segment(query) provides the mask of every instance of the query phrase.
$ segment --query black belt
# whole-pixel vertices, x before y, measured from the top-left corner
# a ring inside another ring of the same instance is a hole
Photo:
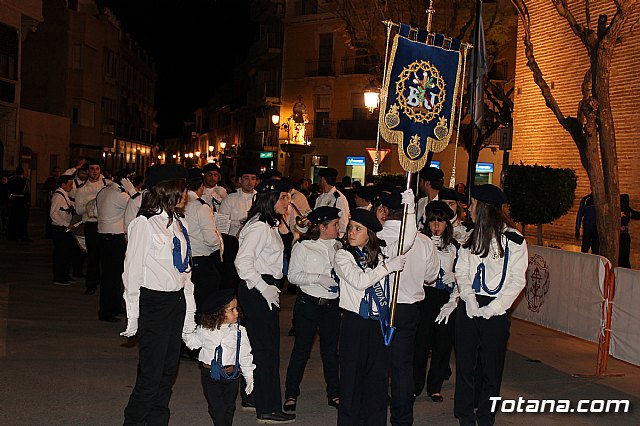
[[[315,305],[324,306],[328,305],[337,304],[339,300],[338,298],[332,299],[328,299],[319,297],[315,297],[307,294],[301,291],[300,290],[299,296],[301,299],[308,303]]]

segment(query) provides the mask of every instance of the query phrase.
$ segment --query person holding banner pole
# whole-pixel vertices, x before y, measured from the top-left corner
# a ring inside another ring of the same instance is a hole
[[[495,411],[491,410],[491,397],[499,396],[510,325],[510,315],[508,311],[526,284],[526,272],[528,265],[528,253],[526,241],[502,208],[506,200],[504,193],[494,185],[487,184],[471,188],[470,214],[475,226],[468,240],[460,250],[455,273],[460,293],[460,299],[455,320],[456,370],[456,382],[454,402],[454,415],[462,425],[494,425]]]
[[[365,424],[369,426],[387,425],[388,377],[390,354],[389,345],[394,331],[389,327],[390,313],[389,307],[390,295],[389,274],[404,269],[405,255],[396,255],[399,243],[382,246],[376,235],[383,228],[374,213],[361,209],[354,209],[351,213],[345,248],[336,252],[334,269],[340,280],[340,306],[343,310],[339,344],[340,370],[340,404],[338,412],[338,425]],[[411,189],[402,193],[402,204],[408,205],[406,231],[402,252],[406,252],[412,245],[416,235],[413,195]]]

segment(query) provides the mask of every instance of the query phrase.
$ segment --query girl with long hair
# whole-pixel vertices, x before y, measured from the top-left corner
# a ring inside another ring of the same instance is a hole
[[[338,425],[365,424],[369,426],[386,425],[387,420],[389,365],[390,360],[389,335],[389,303],[390,295],[389,274],[404,269],[405,255],[396,256],[399,242],[388,245],[382,245],[375,234],[383,228],[374,212],[355,208],[352,212],[347,232],[345,248],[337,251],[334,268],[340,280],[340,307],[344,310],[339,339],[340,375],[340,403],[338,413]],[[405,253],[412,246],[416,233],[413,191],[407,190],[402,195],[402,203],[408,206],[405,238],[401,253]]]
[[[120,334],[128,338],[138,334],[139,360],[136,382],[125,411],[125,425],[153,424],[168,424],[170,413],[168,405],[173,381],[178,369],[182,333],[191,333],[195,328],[195,305],[190,265],[191,250],[186,221],[182,220],[187,197],[186,186],[187,171],[181,165],[156,165],[149,168],[146,175],[146,187],[138,217],[131,222],[123,274],[124,292],[128,320],[126,330]]]
[[[295,421],[295,414],[283,413],[279,369],[280,355],[279,294],[282,287],[284,246],[279,230],[290,203],[289,185],[285,180],[269,179],[260,183],[256,189],[257,193],[239,235],[239,249],[234,263],[241,281],[238,287],[238,300],[243,309],[248,335],[251,341],[256,369],[254,375],[254,398],[258,423],[271,424],[289,423]]]
[[[460,294],[459,308],[456,315],[455,334],[456,356],[456,383],[454,403],[454,413],[461,425],[494,424],[495,414],[491,409],[491,397],[499,396],[510,325],[510,315],[508,311],[526,284],[526,272],[528,265],[527,243],[503,209],[506,198],[503,192],[495,186],[486,184],[471,188],[472,200],[469,211],[475,226],[468,240],[459,251],[456,267],[456,277]]]

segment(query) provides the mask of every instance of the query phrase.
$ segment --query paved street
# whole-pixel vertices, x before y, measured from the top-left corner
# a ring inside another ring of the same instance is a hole
[[[31,231],[32,243],[17,242],[12,245],[2,237],[0,241],[0,381],[0,425],[114,425],[123,423],[122,413],[135,380],[137,349],[117,334],[124,329],[125,323],[105,323],[97,320],[98,295],[84,296],[81,282],[68,287],[53,286],[51,276],[51,241],[43,239],[43,227],[33,225]],[[502,390],[504,399],[570,399],[575,405],[579,399],[630,399],[630,414],[562,414],[500,413],[497,424],[577,425],[640,424],[640,368],[610,359],[609,372],[624,373],[624,377],[590,378],[573,377],[572,373],[589,373],[595,370],[596,346],[585,342],[514,319]],[[182,360],[171,403],[171,425],[205,425],[210,423],[200,385],[197,363]],[[319,352],[316,344],[307,368],[298,405],[298,425],[335,425],[336,411],[326,405]],[[415,424],[457,424],[452,414],[454,378],[444,386],[445,403],[435,404],[423,395],[417,399],[415,406]],[[283,382],[293,338],[287,336],[294,296],[284,295],[282,301],[281,324],[281,377]],[[237,410],[235,420],[236,425],[255,425],[255,415]],[[42,214],[38,211],[32,213],[32,222],[40,221]]]

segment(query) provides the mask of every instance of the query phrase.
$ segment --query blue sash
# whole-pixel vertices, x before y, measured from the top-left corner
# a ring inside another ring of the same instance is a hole
[[[501,279],[499,283],[495,289],[491,290],[486,286],[485,277],[485,267],[484,263],[479,263],[472,285],[472,289],[477,293],[479,293],[481,288],[486,293],[489,295],[495,295],[499,293],[503,287],[506,276],[509,254],[508,240],[507,238],[505,249],[505,254],[503,262],[503,267]]]
[[[385,278],[384,287],[379,281],[365,290],[365,294],[360,303],[359,314],[362,318],[367,319],[379,320],[385,346],[390,346],[396,328],[390,326],[390,293],[389,274]],[[367,261],[366,256],[359,248],[355,248],[356,253],[360,258],[355,260],[360,268],[365,271]],[[373,309],[374,302],[377,310],[377,315],[374,314]]]
[[[174,233],[173,242],[173,263],[176,269],[181,273],[189,272],[190,270],[189,266],[191,259],[192,255],[190,241],[188,234],[186,229],[179,219],[176,219],[185,238],[187,246],[186,255],[184,259],[182,259],[181,254],[181,244],[179,239]]]
[[[236,379],[239,375],[239,361],[241,341],[241,332],[238,324],[237,336],[236,357],[234,368],[231,373],[225,373],[222,361],[222,355],[223,349],[221,344],[216,348],[214,352],[214,356],[211,362],[211,378],[217,381],[222,378],[230,380]]]
[[[447,291],[450,295],[453,291],[453,287],[456,283],[445,283],[443,280],[444,274],[445,276],[445,272],[441,267],[440,270],[437,279],[436,277],[435,288],[437,289]]]

